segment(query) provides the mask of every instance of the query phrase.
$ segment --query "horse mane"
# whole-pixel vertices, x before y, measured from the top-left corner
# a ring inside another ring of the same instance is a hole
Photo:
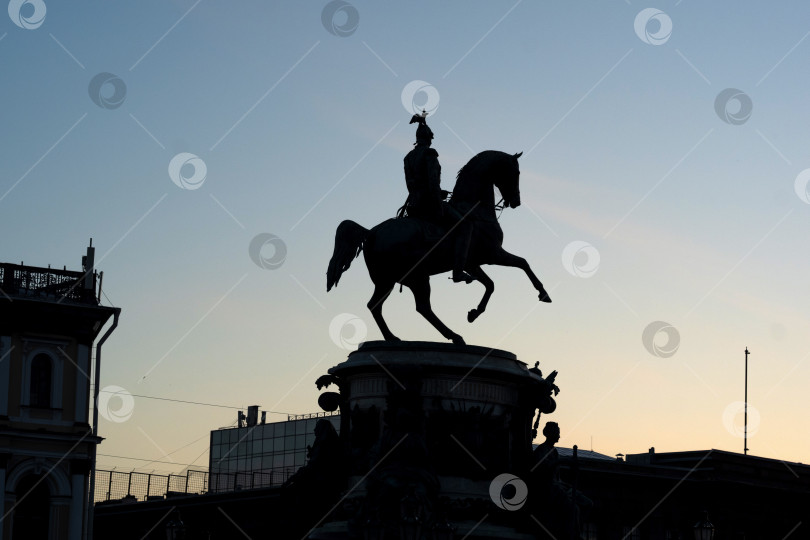
[[[494,150],[487,150],[479,153],[469,160],[458,172],[456,176],[456,183],[453,192],[464,197],[465,194],[457,192],[463,192],[471,186],[470,180],[474,178],[478,178],[485,174],[488,169],[495,163],[507,157],[513,157],[505,152]]]
[[[499,158],[509,155],[504,152],[493,150],[487,150],[479,153],[469,160],[458,172],[456,176],[457,182],[462,181],[466,181],[469,177],[483,173],[491,164]]]

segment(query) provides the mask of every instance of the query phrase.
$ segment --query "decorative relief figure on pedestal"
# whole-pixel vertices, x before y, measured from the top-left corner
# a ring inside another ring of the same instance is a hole
[[[557,371],[553,371],[547,378],[543,378],[542,372],[539,368],[539,360],[533,368],[528,369],[534,379],[532,394],[533,398],[532,407],[532,416],[537,409],[537,416],[531,432],[531,439],[534,440],[537,435],[537,431],[542,414],[552,414],[556,409],[556,402],[552,396],[558,395],[560,391],[559,387],[555,383]]]
[[[558,467],[560,459],[555,444],[560,440],[560,428],[556,422],[547,422],[542,432],[546,439],[534,451],[533,456],[535,462],[532,469],[529,490],[530,494],[528,510],[547,524],[554,537],[563,540],[579,540],[580,518],[580,507],[589,507],[592,503],[587,497],[575,491],[571,486],[561,481]]]

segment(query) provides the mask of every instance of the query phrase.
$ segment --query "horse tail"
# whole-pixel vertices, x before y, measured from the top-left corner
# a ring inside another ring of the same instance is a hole
[[[369,230],[354,222],[349,220],[345,220],[339,224],[336,231],[334,251],[327,270],[327,293],[332,287],[337,285],[341,276],[350,266],[353,259],[359,256],[369,232]]]

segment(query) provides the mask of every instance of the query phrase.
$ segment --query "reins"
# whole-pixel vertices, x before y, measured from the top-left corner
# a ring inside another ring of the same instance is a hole
[[[495,205],[496,216],[496,220],[498,220],[499,222],[500,216],[504,208],[504,205],[502,204],[504,200],[502,197]]]

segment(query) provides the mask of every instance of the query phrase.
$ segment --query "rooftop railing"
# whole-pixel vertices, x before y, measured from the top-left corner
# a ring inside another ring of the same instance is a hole
[[[88,276],[85,272],[28,266],[6,263],[0,263],[0,296],[34,298],[60,301],[64,300],[74,302],[97,305],[96,288],[97,276],[94,272]],[[89,287],[87,287],[85,281],[89,277]]]
[[[112,501],[123,502],[131,502],[162,499],[180,495],[219,493],[280,486],[295,472],[295,467],[289,468],[254,471],[247,471],[227,473],[210,473],[206,471],[189,470],[182,474],[170,474],[166,475],[151,473],[96,470],[97,480],[95,490],[95,503]]]

